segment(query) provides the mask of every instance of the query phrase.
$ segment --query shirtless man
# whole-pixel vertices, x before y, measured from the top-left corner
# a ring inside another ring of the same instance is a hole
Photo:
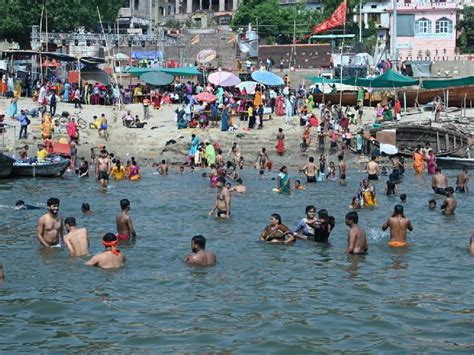
[[[96,163],[96,177],[100,182],[101,187],[105,189],[106,188],[107,188],[109,177],[112,167],[112,165],[107,152],[106,150],[101,150],[101,154]]]
[[[306,176],[307,178],[307,183],[316,183],[316,176],[318,172],[318,168],[314,162],[314,157],[309,157],[308,162],[303,166],[302,170]]]
[[[127,199],[122,199],[120,202],[121,212],[116,216],[117,236],[117,240],[128,240],[136,237],[136,233],[133,226],[132,220],[129,214],[130,208],[130,201]]]
[[[103,244],[105,248],[105,251],[94,256],[88,261],[86,263],[87,266],[95,266],[100,267],[104,269],[110,269],[123,267],[126,260],[125,256],[121,252],[115,248],[118,243],[117,237],[112,233],[108,233],[103,236]]]
[[[37,238],[41,245],[45,247],[59,247],[61,246],[60,242],[63,237],[63,223],[62,218],[58,215],[60,201],[56,198],[49,198],[47,204],[48,212],[44,215],[38,220],[37,229]]]
[[[403,247],[407,246],[406,238],[407,236],[407,231],[414,231],[410,220],[405,217],[403,213],[404,210],[402,205],[396,205],[394,208],[394,212],[383,225],[382,228],[383,231],[390,227],[390,239],[388,245],[392,247]]]
[[[205,249],[206,240],[204,236],[200,235],[197,235],[192,238],[191,246],[193,254],[188,255],[185,260],[188,265],[205,266],[214,266],[216,263],[216,257],[214,253],[206,250]]]
[[[266,148],[262,148],[258,156],[258,161],[259,169],[261,170],[265,170],[266,168],[266,163],[269,158],[267,152],[266,153]]]
[[[245,193],[246,191],[246,186],[243,185],[243,182],[241,178],[238,178],[236,181],[236,186],[232,188],[232,191],[234,191],[238,193]]]
[[[446,215],[453,215],[457,206],[457,202],[454,197],[453,195],[455,190],[451,187],[447,187],[445,190],[445,195],[446,197],[441,207],[442,213]]]
[[[74,217],[67,217],[64,222],[65,229],[68,233],[64,236],[64,240],[65,244],[69,250],[71,257],[76,256],[82,256],[89,255],[89,244],[88,233],[86,228],[76,228],[76,221]]]
[[[222,218],[230,218],[231,206],[231,195],[229,189],[225,186],[226,180],[222,177],[217,178],[217,183],[216,187],[219,189],[216,200],[215,205],[211,211],[209,212],[209,216],[212,216],[217,209],[217,217]]]
[[[344,156],[343,155],[339,155],[338,157],[339,163],[338,162],[339,178],[339,184],[343,186],[344,184],[345,186],[346,174],[346,164],[344,160]]]
[[[159,166],[158,171],[160,175],[165,176],[163,175],[168,175],[168,170],[169,170],[168,166],[166,162],[166,160],[162,160],[160,165]]]
[[[376,156],[372,156],[371,159],[371,161],[367,164],[366,169],[366,170],[368,174],[368,179],[371,180],[378,180],[379,178],[380,170],[379,165],[376,161]]]
[[[469,192],[469,183],[470,179],[469,172],[467,167],[464,167],[463,171],[457,176],[456,185],[456,192],[462,193]]]
[[[345,251],[346,254],[363,254],[367,253],[368,249],[368,245],[365,232],[358,225],[358,216],[357,212],[353,211],[346,214],[345,221],[346,225],[350,228],[348,233],[348,237],[347,242],[348,242],[347,247]]]
[[[432,178],[432,187],[433,191],[437,194],[444,195],[446,195],[446,191],[445,191],[448,185],[448,180],[446,176],[442,173],[440,168],[436,168],[435,173]]]

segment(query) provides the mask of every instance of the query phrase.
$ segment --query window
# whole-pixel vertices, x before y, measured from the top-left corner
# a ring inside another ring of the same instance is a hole
[[[425,18],[422,18],[416,21],[416,33],[420,34],[424,34],[431,33],[431,21]]]
[[[451,33],[452,31],[452,21],[447,18],[443,17],[436,21],[436,33]]]

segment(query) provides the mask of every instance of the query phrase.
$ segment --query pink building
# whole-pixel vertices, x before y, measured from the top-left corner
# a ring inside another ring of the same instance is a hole
[[[460,6],[460,1],[456,0],[447,0],[443,1],[429,0],[398,0],[397,15],[397,52],[399,60],[454,60],[457,55],[456,48],[456,25],[457,13]],[[393,24],[393,6],[390,5],[391,20],[390,23]],[[390,48],[393,48],[392,42]]]

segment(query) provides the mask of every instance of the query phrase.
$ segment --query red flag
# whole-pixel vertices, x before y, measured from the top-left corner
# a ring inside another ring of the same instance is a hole
[[[327,20],[319,24],[315,25],[312,29],[312,33],[304,36],[303,39],[306,39],[313,35],[317,33],[324,32],[345,24],[346,19],[347,1],[348,0],[344,0]]]
[[[327,31],[334,28],[345,24],[347,4],[347,0],[344,0],[334,12],[329,19],[317,25],[312,28],[312,34],[314,34]]]

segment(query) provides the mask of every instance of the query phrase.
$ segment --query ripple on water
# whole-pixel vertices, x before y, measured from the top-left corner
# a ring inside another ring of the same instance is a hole
[[[360,225],[366,230],[369,241],[369,254],[365,256],[344,256],[347,234],[343,220],[362,175],[352,172],[345,188],[330,182],[308,186],[305,192],[283,196],[270,192],[276,182],[269,179],[259,180],[254,171],[242,171],[249,194],[233,198],[233,218],[226,222],[207,217],[216,194],[199,173],[161,177],[149,171],[140,183],[113,182],[107,192],[101,193],[93,179],[81,180],[71,177],[62,180],[24,179],[0,181],[0,236],[0,256],[5,266],[7,281],[0,286],[0,350],[7,352],[21,351],[116,352],[130,351],[193,352],[247,352],[312,353],[320,351],[400,352],[451,351],[473,352],[472,336],[474,307],[472,277],[474,259],[466,250],[473,204],[469,194],[458,196],[459,206],[456,216],[448,217],[427,209],[427,202],[432,196],[428,177],[416,178],[408,173],[400,189],[409,196],[404,211],[412,219],[415,230],[410,235],[411,246],[403,249],[387,248],[388,233],[381,232],[381,226],[399,199],[380,196],[377,209],[360,211]],[[62,216],[77,216],[79,226],[88,226],[93,254],[102,249],[100,238],[106,231],[115,231],[115,218],[121,198],[130,198],[132,205],[131,213],[139,236],[136,242],[120,247],[129,259],[123,270],[105,271],[84,267],[85,258],[71,259],[64,250],[39,250],[35,236],[36,221],[44,211],[15,211],[10,208],[18,198],[42,206],[51,195],[60,197]],[[278,212],[292,229],[303,215],[307,204],[328,209],[337,221],[330,247],[299,241],[293,246],[265,245],[257,240],[271,213]],[[182,261],[190,248],[190,236],[203,233],[208,239],[208,247],[218,254],[218,264],[215,268],[203,269],[186,267]],[[89,201],[94,212],[89,216],[80,216],[80,204]],[[378,191],[383,191],[384,181],[376,183]],[[434,196],[440,204],[443,197]],[[450,181],[456,172],[449,172]]]

